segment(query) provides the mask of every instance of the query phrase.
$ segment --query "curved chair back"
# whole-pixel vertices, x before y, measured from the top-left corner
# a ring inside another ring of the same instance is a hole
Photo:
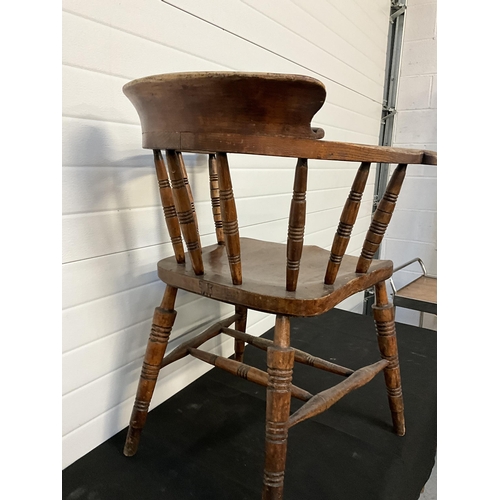
[[[181,234],[185,241],[195,273],[200,276],[204,271],[201,247],[193,198],[181,152],[203,152],[209,154],[210,183],[212,207],[218,242],[226,246],[233,284],[242,284],[242,274],[238,223],[227,156],[228,152],[295,157],[297,161],[288,228],[286,273],[286,291],[296,291],[304,237],[308,159],[343,160],[361,162],[343,211],[333,243],[329,261],[326,265],[324,284],[333,285],[343,259],[358,212],[372,162],[399,163],[378,207],[366,237],[356,270],[357,273],[366,273],[379,246],[392,215],[408,163],[423,163],[436,164],[436,156],[431,152],[322,141],[323,130],[311,128],[311,120],[324,103],[326,96],[325,86],[316,79],[304,76],[262,73],[199,72],[156,75],[132,81],[124,86],[123,91],[136,108],[141,122],[144,148],[153,149],[165,218],[178,264],[185,260]],[[161,151],[166,150],[166,167]]]

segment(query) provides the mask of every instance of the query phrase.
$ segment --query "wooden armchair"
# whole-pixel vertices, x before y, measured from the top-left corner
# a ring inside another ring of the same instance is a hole
[[[175,255],[158,262],[158,275],[167,286],[160,306],[156,308],[124,451],[127,456],[135,455],[160,368],[190,355],[267,388],[267,397],[263,499],[282,499],[288,430],[293,426],[326,410],[346,394],[370,381],[378,372],[384,372],[394,430],[401,437],[405,432],[402,393],[394,322],[394,309],[388,300],[385,283],[392,275],[392,261],[373,259],[393,213],[408,164],[437,164],[434,152],[322,141],[323,130],[311,128],[311,119],[323,104],[326,94],[324,86],[315,79],[297,75],[203,72],[157,75],[136,80],[124,85],[124,92],[136,108],[141,120],[144,147],[153,151],[164,214]],[[227,153],[237,153],[297,158],[286,245],[240,237]],[[376,301],[373,310],[382,360],[354,371],[292,348],[290,344],[290,317],[319,315],[331,309],[348,297],[375,286]],[[308,159],[353,161],[360,164],[342,213],[330,252],[317,247],[303,245],[305,218]],[[174,307],[178,288],[235,306],[234,315],[215,324],[164,356],[176,313]],[[202,250],[193,200],[183,159],[182,152],[207,153],[213,214],[217,243]],[[378,162],[398,164],[374,215],[359,257],[344,255],[358,211],[371,164]],[[345,376],[345,380],[330,389],[314,395],[292,384],[292,371],[295,361]],[[245,333],[248,308],[276,315],[274,342]],[[199,349],[202,344],[222,332],[235,338],[235,359],[227,359]],[[267,351],[267,373],[242,362],[246,343]],[[290,416],[291,396],[306,402]],[[160,150],[165,150],[166,163]]]

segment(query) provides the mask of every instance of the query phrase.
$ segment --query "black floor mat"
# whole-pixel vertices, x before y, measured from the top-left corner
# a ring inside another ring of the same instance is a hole
[[[215,368],[149,413],[138,453],[129,459],[121,454],[126,431],[120,432],[63,471],[63,500],[258,500],[261,495],[265,418],[265,389]],[[382,373],[365,386],[346,396],[324,413],[290,429],[285,480],[285,500],[416,500],[432,470],[436,449],[436,332],[397,323],[397,329],[405,406],[407,434],[400,438],[393,433]],[[354,369],[379,360],[373,318],[339,310],[334,310],[318,318],[292,319],[292,346]],[[315,394],[344,378],[296,363],[293,383]],[[265,370],[265,353],[249,345],[245,352],[245,362]],[[292,399],[292,412],[303,403]],[[272,338],[272,330],[264,336]]]

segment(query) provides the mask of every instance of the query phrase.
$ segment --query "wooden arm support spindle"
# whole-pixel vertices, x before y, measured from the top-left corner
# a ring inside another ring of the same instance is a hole
[[[216,236],[218,244],[224,244],[224,235],[222,223],[221,206],[219,184],[217,169],[216,157],[215,154],[209,154],[209,167],[210,189],[211,200],[213,217],[216,231]]]
[[[233,194],[232,185],[227,157],[227,153],[217,153],[216,159],[219,181],[221,208],[222,222],[229,265],[233,284],[238,285],[242,285],[242,272],[240,248],[240,242],[236,206]]]
[[[384,195],[375,212],[364,242],[360,257],[359,257],[356,269],[356,273],[367,273],[375,253],[378,249],[382,240],[395,208],[397,199],[406,173],[407,164],[399,164],[394,171],[388,184]]]
[[[344,207],[331,249],[330,258],[328,263],[324,281],[325,284],[330,285],[334,283],[344,255],[348,245],[353,227],[357,217],[362,197],[368,177],[371,163],[367,162],[363,162],[360,166],[353,182],[351,190]]]
[[[168,175],[164,161],[160,150],[155,149],[153,153],[160,194],[165,220],[177,262],[180,263],[185,263],[185,256],[183,247],[180,227],[176,211]]]
[[[293,193],[290,210],[287,245],[287,256],[286,291],[296,291],[300,265],[300,261],[303,247],[306,210],[306,195],[307,183],[308,163],[307,159],[299,158],[296,166]]]
[[[173,197],[178,218],[186,245],[188,249],[193,269],[196,275],[200,275],[204,273],[204,269],[201,252],[201,247],[196,220],[194,216],[192,197],[189,193],[185,179],[185,170],[182,166],[179,154],[172,150],[167,150],[167,164],[170,175],[172,188]]]

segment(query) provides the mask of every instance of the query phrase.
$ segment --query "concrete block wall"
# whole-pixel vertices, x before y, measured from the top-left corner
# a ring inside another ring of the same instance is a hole
[[[393,143],[395,147],[419,148],[437,150],[437,33],[436,12],[437,2],[433,0],[408,0],[403,40],[399,87],[397,99]],[[416,257],[422,258],[430,275],[437,276],[437,167],[431,166],[411,166],[407,169],[407,176],[400,195],[396,211],[383,243],[381,257],[393,260],[396,267]],[[398,289],[418,276],[421,272],[419,264],[414,264],[405,270],[395,273],[394,281]],[[396,320],[418,325],[419,312],[397,307]],[[436,328],[436,316],[426,314],[424,326]]]
[[[63,468],[127,426],[153,312],[165,288],[156,275],[156,262],[172,254],[158,195],[151,152],[141,149],[141,131],[137,114],[120,89],[131,79],[153,74],[184,71],[221,70],[297,73],[319,78],[327,87],[327,101],[313,122],[326,130],[326,139],[371,144],[378,144],[390,3],[386,0],[314,0],[251,0],[177,1],[143,0],[63,0],[63,8],[63,320]],[[241,235],[285,242],[295,160],[230,155]],[[312,161],[309,181],[306,242],[329,249],[357,164]],[[178,313],[168,350],[205,328],[206,324],[231,313],[231,307],[179,292],[176,308]],[[186,155],[186,163],[198,212],[202,243],[211,245],[215,240],[209,205],[209,183],[205,155]],[[188,358],[162,370],[152,403],[153,408],[207,371],[207,364]],[[359,252],[370,221],[374,175],[373,169],[348,252]],[[258,336],[273,326],[273,317],[253,312],[249,318],[249,332]],[[228,337],[209,342],[207,349],[226,355],[232,354],[233,342]],[[361,312],[362,296],[357,295],[343,304],[345,309]]]

